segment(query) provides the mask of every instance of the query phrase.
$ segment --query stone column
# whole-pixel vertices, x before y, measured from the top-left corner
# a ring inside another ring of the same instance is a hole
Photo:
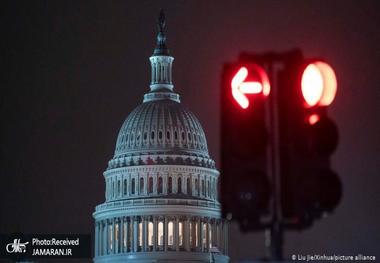
[[[158,234],[158,225],[157,218],[155,215],[153,218],[153,251],[156,251],[157,250]]]
[[[164,220],[164,251],[167,251],[168,249],[168,219],[165,215]]]
[[[149,222],[147,217],[143,217],[142,229],[143,231],[142,237],[143,241],[142,243],[143,247],[142,250],[144,251],[148,251],[148,222]]]
[[[190,241],[190,222],[188,217],[186,217],[184,224],[184,238],[183,236],[184,240],[183,239],[184,243],[184,246],[186,251],[190,251],[190,245],[189,247]]]
[[[133,217],[133,251],[136,252],[138,251],[138,221],[137,217]]]
[[[200,217],[197,218],[198,230],[198,249],[199,247],[200,251],[203,251],[203,234],[202,236],[203,231],[202,226],[202,222]]]
[[[179,219],[180,218],[176,217],[174,223],[174,243],[175,251],[179,251]]]
[[[122,252],[123,246],[123,239],[124,225],[123,218],[119,218],[118,220],[119,224],[118,222],[119,228],[118,226],[119,231],[118,246],[118,251],[116,252],[120,253]]]
[[[167,186],[168,183],[168,175],[166,174],[162,174],[162,178],[163,184],[162,186],[163,190],[163,194],[166,195],[167,193],[168,184]]]
[[[115,251],[116,238],[115,223],[115,218],[112,218],[112,230],[111,234],[112,244],[112,252],[114,255]]]
[[[108,245],[109,240],[108,233],[109,232],[108,227],[109,227],[108,224],[108,220],[107,218],[104,222],[105,226],[104,224],[104,255],[107,255],[108,253],[108,249],[109,243]]]
[[[156,195],[158,194],[157,188],[158,186],[158,176],[155,176],[154,174],[153,179],[153,194]]]
[[[187,195],[188,193],[188,188],[187,190],[188,185],[187,184],[187,179],[190,177],[188,176],[182,176],[182,192]]]
[[[213,219],[212,224],[212,243],[211,247],[218,247],[217,244],[217,229],[216,225],[217,227],[216,222],[217,222],[216,219]]]
[[[126,237],[125,236],[126,241],[125,252],[129,252],[131,250],[130,247],[130,237],[131,239],[130,224],[129,219],[130,218],[126,217],[125,223],[126,231],[125,235]]]
[[[207,218],[205,223],[206,225],[206,234],[205,232],[206,238],[206,244],[205,251],[208,252],[210,247],[210,228],[209,219]]]

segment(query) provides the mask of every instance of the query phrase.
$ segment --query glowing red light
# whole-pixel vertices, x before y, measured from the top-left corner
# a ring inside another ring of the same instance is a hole
[[[318,61],[308,65],[305,69],[302,76],[301,85],[302,93],[308,107],[317,106],[315,105],[323,106],[327,106],[331,104],[335,97],[337,89],[337,82],[335,74],[332,68],[328,64],[323,62]]]
[[[233,96],[240,106],[244,109],[248,108],[249,104],[249,101],[245,94],[258,94],[262,93],[265,96],[269,95],[270,89],[269,79],[267,75],[264,70],[260,67],[256,65],[252,65],[252,67],[258,75],[260,79],[260,82],[256,81],[244,82],[248,75],[248,69],[245,67],[241,67],[232,79],[231,83],[232,93]]]
[[[313,114],[309,116],[308,121],[310,125],[314,125],[316,123],[320,120],[320,118],[318,114]]]
[[[244,81],[248,74],[248,72],[247,68],[243,67],[236,73],[231,82],[232,92],[233,96],[243,109],[245,109],[248,107],[249,103],[248,99],[247,98],[243,93],[239,91],[239,87],[242,82]]]

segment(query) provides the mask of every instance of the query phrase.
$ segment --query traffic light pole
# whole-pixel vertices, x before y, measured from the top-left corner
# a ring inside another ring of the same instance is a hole
[[[273,196],[271,209],[272,211],[272,218],[270,227],[267,231],[266,236],[266,243],[269,255],[272,260],[283,260],[283,229],[282,224],[281,191],[281,173],[280,150],[279,112],[279,88],[277,76],[279,70],[283,69],[283,65],[280,63],[272,63],[271,65],[267,65],[267,71],[270,75],[270,79],[272,79],[271,95],[266,106],[266,122],[268,129],[270,132],[270,139],[269,148],[267,151],[267,171],[270,176]]]

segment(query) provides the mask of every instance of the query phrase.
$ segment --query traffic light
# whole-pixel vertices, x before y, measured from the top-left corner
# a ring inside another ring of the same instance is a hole
[[[268,215],[274,220],[280,220],[284,227],[290,229],[303,229],[311,226],[314,221],[326,213],[332,212],[339,202],[342,192],[342,187],[339,177],[331,168],[330,158],[338,143],[338,131],[334,122],[328,117],[327,108],[334,100],[337,90],[337,81],[334,71],[330,65],[320,59],[306,60],[299,49],[283,53],[241,54],[237,62],[225,65],[222,76],[221,105],[222,180],[221,195],[223,215],[237,220],[244,231],[268,228]]]
[[[293,85],[299,119],[292,122],[295,128],[293,132],[293,140],[286,143],[295,146],[290,160],[292,169],[284,179],[288,181],[284,183],[286,187],[283,187],[284,199],[289,201],[283,205],[284,218],[297,223],[289,225],[289,228],[303,229],[311,226],[314,220],[319,218],[324,215],[333,211],[339,203],[342,193],[342,187],[341,182],[337,174],[331,169],[330,158],[338,144],[339,137],[337,128],[334,122],[328,117],[327,108],[334,100],[337,90],[337,82],[335,74],[331,66],[321,60],[308,60],[299,64],[301,68],[297,72],[302,75]],[[301,89],[301,96],[298,94]],[[288,120],[292,117],[288,115]]]
[[[222,156],[222,201],[222,212],[225,217],[238,220],[242,230],[262,228],[260,221],[261,216],[267,214],[270,195],[270,187],[268,178],[266,174],[266,155],[268,136],[264,115],[265,98],[270,94],[269,78],[261,67],[252,63],[237,63],[235,64],[226,64],[223,71],[221,100],[222,116],[221,126]]]

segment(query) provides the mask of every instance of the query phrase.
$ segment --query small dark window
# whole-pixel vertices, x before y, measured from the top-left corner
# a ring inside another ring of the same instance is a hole
[[[151,139],[153,140],[155,136],[155,134],[153,130],[151,133]]]
[[[177,193],[182,193],[182,179],[180,178],[178,178],[177,187]]]
[[[189,132],[188,135],[188,140],[191,141],[191,136]]]
[[[129,138],[128,133],[125,138],[125,141],[128,141],[128,136]]]
[[[199,189],[198,179],[195,179],[195,189],[198,193]]]
[[[176,130],[174,133],[174,137],[176,141],[178,139],[178,135]]]
[[[187,194],[190,195],[191,195],[191,183],[190,178],[187,178]]]
[[[185,134],[186,133],[182,132],[182,140],[185,140]]]
[[[127,179],[124,179],[124,187],[123,185],[124,191],[124,195],[128,194],[127,193]]]
[[[144,178],[141,177],[140,180],[140,194],[144,192]]]
[[[166,136],[168,141],[169,139],[170,141],[170,132],[168,130]]]
[[[144,140],[148,139],[147,138],[147,132],[145,132],[144,135]]]
[[[119,196],[121,193],[121,184],[119,180],[118,179],[117,185],[118,189],[117,187],[117,195]]]
[[[131,194],[135,194],[135,180],[133,177],[131,184]]]
[[[149,177],[148,188],[148,192],[151,193],[153,192],[153,178],[151,177]]]
[[[163,190],[163,182],[162,177],[159,177],[158,180],[158,187],[157,185],[158,189],[157,190],[158,194],[162,194]]]
[[[168,180],[168,193],[171,194],[172,192],[172,177],[169,177]]]
[[[203,179],[201,182],[201,186],[202,194],[205,195],[205,184]]]
[[[163,131],[159,131],[159,139],[162,139],[162,134],[163,136],[162,132]]]

